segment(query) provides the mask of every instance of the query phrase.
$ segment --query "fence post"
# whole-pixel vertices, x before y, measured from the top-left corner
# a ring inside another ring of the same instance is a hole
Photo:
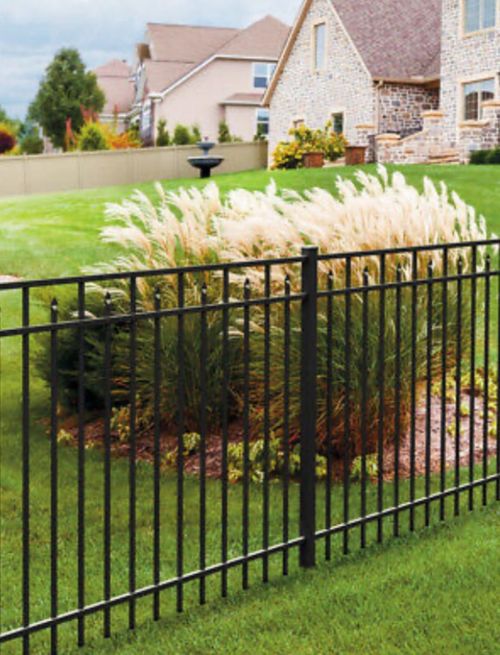
[[[315,567],[316,497],[315,490],[316,442],[316,421],[317,329],[317,279],[318,249],[314,247],[307,247],[302,249],[302,255],[304,259],[302,266],[302,291],[304,295],[302,302],[301,335],[301,416],[300,420],[301,436],[300,440],[301,448],[300,509],[300,526],[301,536],[306,539],[301,546],[300,561],[302,567]]]

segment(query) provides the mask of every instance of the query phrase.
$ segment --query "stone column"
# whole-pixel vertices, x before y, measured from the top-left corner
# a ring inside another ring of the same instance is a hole
[[[386,134],[380,134],[375,137],[376,162],[383,164],[399,163],[399,149],[398,147],[401,140],[400,136],[396,134],[388,133]]]
[[[367,154],[366,159],[367,163],[371,163],[376,160],[375,151],[375,144],[376,126],[373,124],[362,124],[355,126],[356,134],[356,145],[367,147]]]

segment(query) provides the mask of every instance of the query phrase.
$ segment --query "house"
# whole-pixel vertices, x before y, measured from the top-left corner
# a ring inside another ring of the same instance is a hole
[[[137,46],[136,96],[135,103],[141,112],[141,134],[144,140],[153,142],[161,119],[165,119],[171,132],[177,124],[198,125],[203,136],[216,140],[220,121],[226,121],[232,134],[246,140],[252,140],[257,133],[267,134],[269,122],[269,111],[261,106],[263,97],[289,33],[289,27],[270,15],[244,29],[155,24],[148,24],[145,41]]]
[[[335,130],[343,133],[352,144],[368,146],[370,158],[385,162],[453,161],[466,158],[472,149],[499,142],[500,4],[500,0],[403,0],[357,0],[304,0],[264,100],[271,113],[270,134],[271,153],[278,141],[286,138],[290,127],[304,122],[313,127],[321,127],[331,119]]]
[[[131,118],[131,113],[135,95],[135,87],[133,75],[133,71],[126,61],[118,60],[112,60],[95,69],[94,72],[97,78],[99,86],[104,93],[106,99],[105,106],[100,116],[101,123],[116,124],[117,131],[122,132],[129,126]]]

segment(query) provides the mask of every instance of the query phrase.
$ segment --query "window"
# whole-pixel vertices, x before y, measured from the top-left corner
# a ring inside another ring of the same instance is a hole
[[[314,62],[315,70],[320,70],[324,69],[325,65],[326,49],[326,23],[321,23],[314,26]]]
[[[332,115],[332,128],[335,133],[340,134],[344,133],[344,112],[337,112]]]
[[[464,27],[465,33],[469,33],[494,27],[496,23],[496,16],[497,0],[464,0],[464,16],[465,22]]]
[[[271,79],[274,73],[276,67],[276,63],[254,63],[254,88],[261,89],[266,89],[269,85]]]
[[[265,109],[257,109],[257,136],[268,136],[269,134],[270,114],[269,110]]]
[[[482,102],[489,100],[494,99],[495,95],[495,79],[490,79],[478,82],[470,83],[464,85],[464,116],[465,120],[479,120],[482,116]]]

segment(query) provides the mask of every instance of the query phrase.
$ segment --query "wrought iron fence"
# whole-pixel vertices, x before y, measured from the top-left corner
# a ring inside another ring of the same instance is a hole
[[[63,629],[65,644],[83,645],[101,630],[109,638],[114,621],[120,628],[125,606],[129,628],[136,628],[138,604],[153,600],[139,617],[159,620],[170,589],[178,612],[184,610],[186,590],[197,586],[197,602],[250,584],[258,564],[265,583],[275,571],[287,576],[296,550],[300,567],[315,566],[319,542],[324,542],[326,560],[341,552],[383,541],[388,520],[393,536],[431,524],[435,507],[438,521],[461,512],[463,496],[469,509],[500,497],[499,452],[499,352],[500,271],[497,240],[325,255],[310,247],[300,257],[1,284],[2,322],[0,326],[4,497],[3,561],[1,645],[25,652],[58,652]]]

